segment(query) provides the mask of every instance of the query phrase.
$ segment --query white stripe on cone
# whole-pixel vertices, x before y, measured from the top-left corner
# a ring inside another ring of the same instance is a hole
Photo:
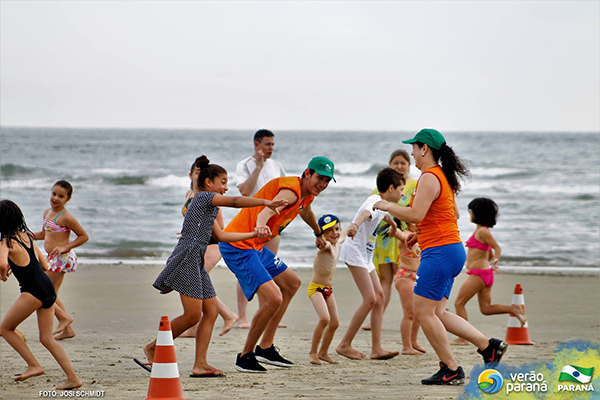
[[[521,326],[521,322],[515,317],[511,315],[510,314],[508,321],[507,327],[509,328],[526,328],[528,327],[527,320],[525,323],[523,326],[524,327]]]
[[[169,331],[158,331],[156,346],[174,346],[174,342],[173,340],[172,333],[169,329]]]
[[[514,294],[512,300],[512,304],[515,305],[524,305],[524,296],[521,294]]]
[[[177,363],[158,363],[154,362],[152,365],[151,378],[178,378],[180,377]]]

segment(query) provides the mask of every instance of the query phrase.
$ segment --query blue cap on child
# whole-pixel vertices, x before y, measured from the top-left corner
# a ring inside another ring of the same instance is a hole
[[[337,223],[340,222],[339,218],[336,216],[332,214],[325,214],[319,218],[318,223],[319,227],[320,227],[322,232],[332,227]]]

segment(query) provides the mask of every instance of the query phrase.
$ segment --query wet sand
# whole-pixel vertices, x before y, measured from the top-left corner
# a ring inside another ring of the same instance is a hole
[[[428,387],[420,385],[420,380],[436,372],[438,359],[424,336],[420,332],[420,343],[428,352],[420,356],[402,355],[387,361],[362,360],[354,361],[337,355],[333,350],[343,335],[350,319],[360,302],[360,295],[347,268],[338,269],[334,281],[334,291],[340,313],[341,325],[335,336],[330,353],[339,364],[311,365],[308,360],[311,337],[316,321],[316,314],[306,294],[312,270],[301,268],[294,270],[302,279],[302,286],[291,304],[283,321],[288,327],[278,331],[275,342],[284,356],[296,364],[291,370],[268,366],[268,374],[243,374],[234,370],[235,357],[242,347],[248,330],[234,329],[219,338],[223,319],[217,320],[209,350],[209,362],[227,373],[224,379],[190,379],[195,340],[187,338],[176,339],[175,344],[184,398],[190,399],[289,399],[293,398],[330,399],[455,399],[464,391],[463,387]],[[135,357],[143,359],[142,346],[156,337],[161,314],[174,318],[182,311],[178,294],[161,295],[150,285],[163,267],[159,266],[105,265],[81,265],[77,272],[66,277],[60,295],[74,321],[77,337],[61,341],[84,385],[80,390],[103,391],[105,399],[141,399],[146,398],[150,375],[131,360]],[[515,284],[520,283],[523,287],[530,336],[535,346],[510,346],[502,361],[512,365],[550,360],[557,342],[579,339],[600,342],[600,333],[597,306],[600,302],[600,278],[596,276],[563,276],[498,274],[492,293],[494,303],[510,304]],[[50,391],[65,380],[63,372],[47,350],[39,344],[36,318],[32,316],[18,327],[26,334],[30,348],[46,370],[45,375],[14,384],[13,376],[24,371],[27,365],[4,340],[0,338],[0,399],[40,399],[40,391]],[[470,321],[486,335],[505,338],[508,315],[482,316],[474,298],[467,306]],[[401,350],[399,327],[402,312],[398,296],[395,291],[384,318],[383,346],[391,350]],[[211,277],[221,299],[235,312],[235,278],[224,266],[211,271]],[[455,357],[468,376],[472,367],[483,362],[473,346],[454,346]],[[0,286],[0,314],[4,314],[19,294],[16,279],[11,278]],[[370,350],[370,332],[359,331],[354,343],[356,348],[368,354]],[[453,296],[465,277],[464,272],[456,279]],[[257,300],[249,304],[249,316],[256,310]],[[452,310],[453,295],[448,304]]]

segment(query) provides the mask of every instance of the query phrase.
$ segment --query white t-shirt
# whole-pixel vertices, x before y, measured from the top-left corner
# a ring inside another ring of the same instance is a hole
[[[373,210],[373,205],[382,199],[379,195],[371,195],[362,204],[353,219],[354,222],[366,209],[370,212],[371,216],[360,225],[356,234],[353,238],[347,238],[343,244],[340,253],[339,260],[349,265],[366,268],[370,272],[376,269],[372,260],[372,256],[375,245],[377,234],[377,229],[380,222],[385,216],[386,212],[379,210]]]
[[[256,183],[256,184],[249,196],[252,196],[269,181],[275,178],[285,176],[285,170],[279,162],[270,158],[265,161]],[[248,158],[244,159],[237,164],[236,171],[236,184],[239,188],[239,185],[247,180],[252,172],[256,169],[256,162],[253,156],[249,156]]]

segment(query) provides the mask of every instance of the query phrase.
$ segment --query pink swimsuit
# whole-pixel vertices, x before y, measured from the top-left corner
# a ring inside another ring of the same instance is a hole
[[[486,287],[492,287],[494,280],[494,276],[493,269],[489,268],[490,269],[476,269],[468,270],[467,273],[469,275],[475,275],[482,279]],[[464,246],[471,248],[475,248],[487,252],[491,250],[491,246],[485,244],[481,242],[475,238],[476,230],[473,234],[467,241]]]
[[[493,269],[489,268],[490,269],[478,269],[468,270],[467,273],[469,275],[475,275],[482,279],[486,287],[491,287],[493,284],[494,280],[494,276]]]
[[[48,256],[46,259],[49,265],[49,270],[55,272],[74,272],[77,268],[77,257],[74,251],[72,249],[71,251],[53,256]],[[58,233],[59,232],[70,232],[69,228],[57,224],[56,221],[58,217],[68,210],[59,213],[53,220],[43,219],[43,229],[48,232]]]
[[[481,242],[475,238],[475,234],[477,233],[478,229],[477,229],[470,238],[466,241],[465,246],[471,248],[475,248],[486,252],[491,250],[491,246],[485,244]]]
[[[44,219],[43,222],[43,228],[45,231],[52,232],[70,232],[70,229],[66,227],[59,225],[56,223],[56,219],[61,215],[67,211],[68,210],[64,210],[64,211],[60,213],[52,220]]]

